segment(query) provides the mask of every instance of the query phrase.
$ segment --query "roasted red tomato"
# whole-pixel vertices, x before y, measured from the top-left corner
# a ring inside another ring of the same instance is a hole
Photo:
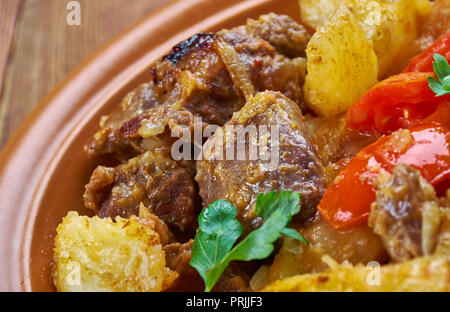
[[[347,113],[346,123],[349,128],[365,131],[376,130],[384,134],[389,133],[401,128],[407,128],[426,118],[435,112],[439,104],[450,100],[450,95],[438,97],[429,87],[427,77],[435,77],[433,73],[412,72],[414,73],[404,73],[393,76],[377,84],[361,98],[351,106]]]
[[[423,120],[424,123],[436,123],[447,126],[448,128],[450,125],[450,103],[446,102],[444,103],[440,103],[437,107],[434,113],[433,113],[424,119]]]
[[[401,163],[411,165],[420,171],[424,178],[434,186],[441,196],[450,185],[450,129],[433,124],[422,124],[415,126],[408,130],[400,130],[390,135],[381,138],[358,153],[339,174],[328,188],[318,206],[319,213],[337,230],[347,230],[368,220],[371,204],[375,199],[375,192],[374,183],[379,174],[384,171],[391,172],[395,166]]]
[[[450,60],[450,32],[449,32],[422,53],[412,59],[404,71],[405,72],[433,72],[433,54],[439,54],[443,56],[448,60]]]

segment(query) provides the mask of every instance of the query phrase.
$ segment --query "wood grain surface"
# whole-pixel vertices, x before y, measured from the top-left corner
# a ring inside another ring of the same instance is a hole
[[[14,26],[16,22],[16,18],[21,4],[21,0],[4,0],[0,2],[0,95],[2,90],[4,74],[7,63],[9,56],[10,46],[14,31]]]
[[[170,0],[78,0],[81,8],[81,25],[68,26],[66,19],[68,12],[66,6],[69,0],[0,0],[0,151],[13,133],[24,119],[50,90],[82,61],[97,50],[109,40]]]

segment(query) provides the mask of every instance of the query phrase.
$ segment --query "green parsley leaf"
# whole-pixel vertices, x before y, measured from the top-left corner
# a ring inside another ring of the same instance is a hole
[[[436,97],[442,96],[450,93],[450,91],[445,90],[443,85],[442,85],[435,79],[431,77],[428,77],[428,83],[431,90],[435,93],[436,93]]]
[[[433,68],[436,75],[437,79],[432,77],[428,77],[428,83],[431,90],[435,93],[437,97],[445,95],[450,94],[450,67],[446,58],[439,54],[434,54]]]
[[[450,91],[450,75],[446,77],[442,80],[443,89],[447,91]]]
[[[190,263],[199,273],[207,285],[214,285],[223,273],[216,270],[207,271],[218,265],[221,261],[231,249],[233,245],[243,232],[243,228],[241,224],[236,218],[237,212],[237,208],[225,200],[219,200],[212,203],[202,211],[198,218],[199,228],[196,235],[192,249],[192,257]]]
[[[283,228],[282,234],[283,234],[292,238],[300,241],[306,244],[307,245],[309,245],[309,242],[301,235],[295,230],[290,228],[285,228],[284,230]]]
[[[445,57],[439,54],[434,54],[433,59],[434,57],[433,68],[435,73],[440,83],[446,77],[450,75],[450,67]]]
[[[199,218],[199,227],[194,242],[190,264],[196,269],[205,281],[205,291],[211,290],[231,261],[247,261],[267,258],[274,250],[274,242],[283,234],[308,244],[307,240],[296,231],[287,227],[293,215],[300,211],[300,196],[298,192],[282,191],[278,194],[274,191],[266,194],[259,194],[256,201],[255,215],[262,218],[264,222],[261,227],[253,231],[230,251],[232,246],[242,233],[242,226],[236,218],[237,208],[224,200],[216,201],[202,211]]]

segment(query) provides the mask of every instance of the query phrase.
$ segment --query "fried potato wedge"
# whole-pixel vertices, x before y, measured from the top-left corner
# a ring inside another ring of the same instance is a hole
[[[81,291],[132,291],[137,292],[145,291],[154,292],[161,291],[177,275],[166,267],[165,256],[157,233],[137,222],[117,217],[115,223],[109,218],[105,218],[80,216],[75,212],[69,212],[57,229],[57,235],[55,239],[54,257],[55,267],[53,271],[53,279],[58,291],[72,292]]]
[[[334,14],[328,23],[318,29],[309,42],[306,50],[307,58],[307,73],[304,89],[306,101],[311,108],[319,115],[335,115],[345,112],[351,105],[377,82],[378,72],[378,62],[371,43],[364,33],[363,29],[350,10],[342,5]]]
[[[271,292],[302,292],[325,291],[344,291],[375,292],[379,291],[386,292],[390,291],[398,292],[445,291],[450,291],[450,259],[445,256],[434,256],[430,257],[418,258],[406,262],[381,266],[367,266],[360,265],[353,267],[354,266],[341,265],[333,269],[320,273],[299,275],[277,281],[265,287],[262,291]]]
[[[340,5],[346,5],[350,4],[350,0],[299,0],[300,9],[302,22],[314,29],[317,29],[325,24],[330,18]]]
[[[401,71],[408,61],[409,55],[409,47],[417,37],[418,33],[418,28],[417,15],[422,16],[429,10],[430,2],[421,0],[395,0],[391,1],[377,0],[300,0],[301,11],[301,15],[303,22],[316,29],[326,24],[340,5],[344,5],[351,9],[355,17],[363,28],[368,39],[372,41],[375,53],[377,55],[379,63],[379,77],[383,78],[391,74]]]
[[[367,36],[373,43],[375,54],[377,55],[379,64],[379,77],[385,77],[396,73],[404,69],[408,62],[409,58],[409,54],[408,47],[413,44],[418,35],[417,14],[417,7],[415,2],[410,0],[383,1],[379,0],[375,1],[371,0],[352,0],[352,9],[356,17],[360,22]]]

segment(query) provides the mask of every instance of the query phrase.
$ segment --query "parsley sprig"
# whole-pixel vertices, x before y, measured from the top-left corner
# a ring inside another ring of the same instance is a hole
[[[244,239],[233,248],[232,247],[243,232],[243,228],[237,217],[237,208],[225,200],[219,200],[212,203],[202,211],[198,219],[199,228],[195,237],[190,264],[199,272],[205,283],[205,291],[210,291],[219,279],[222,274],[231,261],[247,261],[266,258],[274,251],[274,242],[283,234],[308,244],[308,241],[295,230],[287,227],[292,217],[300,211],[300,193],[289,191],[281,191],[278,195],[275,191],[265,194],[259,194],[256,201],[255,214],[264,220],[263,226],[253,231]]]
[[[439,54],[434,54],[434,59],[433,66],[437,79],[432,77],[428,77],[428,81],[430,89],[435,93],[437,97],[445,95],[450,94],[450,67],[445,57]]]

